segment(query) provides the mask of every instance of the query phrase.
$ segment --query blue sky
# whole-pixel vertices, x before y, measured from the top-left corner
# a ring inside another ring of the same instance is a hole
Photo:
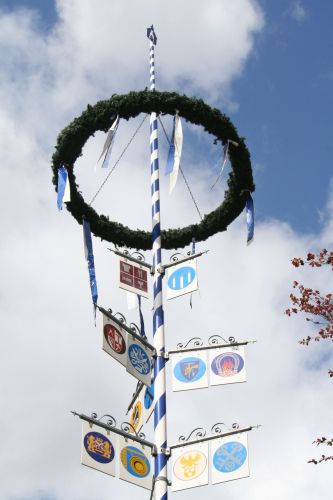
[[[302,232],[314,232],[322,222],[321,218],[328,194],[327,190],[332,170],[331,162],[333,147],[331,139],[330,114],[333,107],[332,94],[333,71],[331,58],[333,43],[331,24],[333,13],[333,4],[328,1],[317,3],[313,1],[295,2],[284,0],[277,2],[263,0],[258,3],[263,9],[266,21],[265,29],[257,35],[255,50],[246,63],[243,74],[234,81],[232,92],[238,104],[237,109],[227,111],[241,135],[245,136],[252,156],[256,185],[255,204],[257,218],[275,217],[290,223],[295,230]],[[36,10],[40,19],[40,30],[52,30],[58,18],[54,2],[50,0],[0,0],[0,7],[10,11],[23,7]]]
[[[88,106],[115,93],[146,88],[149,76],[148,43],[144,30],[153,22],[159,39],[156,51],[157,87],[198,96],[230,116],[240,135],[245,137],[252,157],[256,186],[254,197],[256,214],[255,242],[247,247],[244,212],[226,231],[196,245],[198,250],[211,250],[199,260],[199,293],[193,294],[192,310],[187,296],[165,303],[167,350],[198,335],[206,341],[212,333],[243,340],[258,340],[247,349],[247,383],[186,392],[180,396],[168,389],[168,438],[170,443],[201,425],[208,431],[216,421],[263,426],[249,435],[251,478],[178,493],[185,500],[201,500],[204,494],[211,499],[283,500],[331,498],[331,463],[310,467],[306,460],[321,453],[311,445],[317,435],[332,435],[333,406],[329,404],[333,385],[326,372],[333,364],[333,354],[322,341],[306,349],[296,341],[313,333],[314,326],[298,317],[287,318],[283,311],[289,306],[289,293],[294,279],[326,291],[332,290],[332,271],[292,268],[290,259],[317,247],[332,246],[333,214],[331,119],[333,74],[331,21],[333,16],[333,3],[302,0],[191,0],[191,10],[187,0],[114,0],[0,1],[0,161],[2,172],[0,199],[2,222],[0,311],[2,316],[2,334],[0,391],[2,440],[0,498],[6,500],[106,500],[110,497],[146,499],[148,492],[80,465],[80,424],[69,411],[110,413],[121,423],[136,381],[101,350],[102,319],[99,315],[94,326],[81,228],[65,209],[58,214],[54,188],[51,182],[50,160],[59,131]],[[150,228],[149,127],[147,122],[96,201],[96,210],[135,228]],[[213,192],[209,189],[216,174],[210,170],[216,159],[217,147],[199,128],[184,123],[184,169],[203,213],[207,213],[219,204],[225,187],[225,176]],[[128,310],[125,292],[118,288],[115,257],[106,249],[111,245],[93,238],[100,305],[124,313],[128,321],[139,322],[138,310]],[[168,180],[162,175],[162,227],[184,226],[198,220],[181,178],[172,195],[168,196]],[[89,198],[104,180],[105,172],[94,168],[106,135],[100,132],[89,140],[75,166],[80,187]],[[135,119],[120,123],[111,157],[116,158],[136,126]],[[151,339],[151,299],[142,302],[147,334]],[[160,139],[162,168],[167,154],[165,141]],[[148,439],[154,438],[151,423],[144,428]],[[163,252],[163,261],[169,259],[169,252]],[[172,122],[165,119],[169,131]]]

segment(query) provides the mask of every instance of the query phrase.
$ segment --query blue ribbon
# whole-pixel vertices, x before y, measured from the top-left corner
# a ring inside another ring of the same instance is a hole
[[[86,219],[83,219],[84,242],[86,259],[88,263],[88,267],[90,282],[91,294],[93,303],[96,307],[98,297],[98,293],[97,286],[95,271],[93,250],[92,243],[90,224]]]
[[[175,119],[174,117],[173,123],[173,127],[172,136],[170,144],[169,150],[166,167],[165,170],[165,175],[170,175],[173,170],[174,167],[175,151],[174,137],[175,131]]]
[[[191,253],[192,255],[195,254],[196,248],[195,242],[195,238],[192,239],[192,244]],[[192,309],[192,294],[191,292],[190,299],[190,306]]]
[[[111,142],[108,149],[106,153],[101,167],[104,168],[108,168],[109,166],[109,162],[111,155],[113,147],[114,138],[115,132],[112,138]]]
[[[68,174],[67,170],[64,165],[61,165],[58,170],[58,178],[57,199],[57,205],[59,210],[62,210],[64,193],[65,193],[65,190]]]
[[[251,243],[254,237],[254,205],[252,197],[250,193],[249,192],[246,202],[246,212],[247,232],[247,244]]]
[[[145,327],[144,323],[144,319],[141,307],[141,296],[137,294],[139,307],[140,323],[140,330],[141,336],[146,338]]]

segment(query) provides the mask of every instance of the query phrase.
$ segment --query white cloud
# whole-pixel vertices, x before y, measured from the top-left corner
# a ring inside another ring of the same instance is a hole
[[[303,22],[308,16],[308,12],[304,6],[303,2],[301,0],[300,0],[293,1],[288,10],[289,15],[294,19],[299,22]]]
[[[146,26],[154,22],[158,35],[158,70],[164,86],[213,97],[231,89],[232,81],[239,76],[254,45],[254,35],[263,27],[263,15],[255,1],[249,1],[190,3],[172,1],[166,4],[149,2],[98,2],[59,0],[57,5],[62,18],[48,36],[37,33],[34,18],[29,11],[0,15],[0,98],[2,113],[0,118],[2,179],[1,188],[2,211],[9,215],[2,223],[3,236],[1,250],[2,274],[1,309],[3,318],[1,360],[2,441],[0,497],[6,500],[48,497],[64,500],[101,500],[136,495],[138,499],[147,498],[147,492],[79,466],[80,424],[69,410],[111,412],[120,422],[136,382],[101,351],[100,320],[94,329],[86,266],[83,256],[81,229],[66,211],[57,214],[49,162],[57,132],[88,103],[117,92],[147,85],[147,53]],[[325,351],[323,344],[306,349],[296,343],[311,326],[296,318],[289,319],[283,315],[295,272],[288,260],[321,242],[329,241],[333,207],[329,203],[325,226],[318,234],[305,236],[294,233],[287,225],[275,220],[257,223],[255,243],[247,249],[243,216],[226,232],[198,246],[211,251],[200,259],[200,294],[193,295],[194,309],[190,310],[188,297],[166,304],[167,338],[168,348],[197,334],[206,339],[213,333],[259,341],[248,348],[249,381],[239,386],[209,389],[187,394],[169,394],[170,442],[199,424],[208,428],[217,421],[264,425],[250,434],[252,478],[243,481],[183,493],[183,498],[221,497],[274,500],[328,496],[330,489],[325,479],[328,463],[317,469],[304,463],[315,453],[310,443],[317,434],[329,434],[333,410],[326,405],[332,386],[326,375],[326,366],[309,367],[314,356],[317,361]],[[149,173],[142,166],[149,160],[146,127],[95,206],[131,226],[150,226]],[[126,295],[117,289],[115,260],[107,250],[107,244],[94,240],[96,267],[101,304],[126,313]],[[197,217],[180,182],[172,199],[163,190],[163,227],[191,222]],[[216,206],[223,194],[223,183],[210,193],[204,158],[197,159],[203,170],[188,168],[191,184],[204,214]],[[102,175],[99,170],[94,178],[93,167],[103,137],[97,133],[77,166],[79,181],[87,195],[99,185]],[[121,129],[113,155],[134,125],[134,120]],[[147,329],[150,333],[151,302],[143,304]],[[318,275],[306,269],[304,280],[316,283]],[[322,287],[331,287],[330,274],[320,279]],[[129,320],[139,321],[135,313],[127,313]],[[124,200],[124,190],[133,203]],[[194,160],[189,147],[188,158]]]

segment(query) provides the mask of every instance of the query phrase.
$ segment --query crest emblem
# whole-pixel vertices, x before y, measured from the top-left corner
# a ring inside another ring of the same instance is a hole
[[[97,432],[90,432],[84,436],[84,446],[86,451],[91,458],[100,463],[106,464],[111,462],[114,457],[114,448],[111,442],[104,435]]]
[[[123,448],[120,454],[122,464],[127,471],[132,475],[139,478],[143,478],[147,476],[150,472],[150,465],[149,461],[143,452],[139,449],[133,446],[128,446]]]
[[[132,365],[140,374],[145,375],[149,374],[151,368],[151,364],[148,356],[145,351],[140,345],[136,344],[132,344],[129,348],[128,353],[129,359]]]
[[[233,472],[238,469],[243,465],[246,460],[247,456],[247,450],[245,446],[241,443],[232,441],[224,444],[219,447],[214,454],[213,459],[213,464],[216,469],[220,472],[227,473]]]
[[[109,324],[105,324],[104,329],[104,336],[108,344],[114,352],[118,353],[119,354],[123,354],[126,350],[126,344],[125,340],[123,336],[120,332],[115,326],[108,323]]]
[[[175,476],[179,479],[183,481],[187,481],[195,479],[201,475],[206,469],[207,465],[207,458],[201,451],[193,450],[183,454],[179,456],[174,465],[173,470]]]
[[[244,361],[243,357],[236,353],[232,352],[226,352],[221,354],[220,354],[214,358],[211,364],[212,371],[217,375],[223,377],[229,377],[237,374],[243,369],[244,365]]]
[[[196,272],[191,266],[185,266],[178,269],[172,273],[168,280],[168,287],[173,290],[182,290],[188,286],[192,283],[196,276]]]
[[[133,408],[131,415],[130,422],[134,430],[138,430],[137,429],[140,423],[142,415],[142,405],[141,401],[137,401]]]
[[[194,382],[200,379],[205,374],[206,370],[206,365],[202,359],[194,357],[189,357],[181,360],[177,363],[174,369],[174,375],[178,380],[182,382],[189,383]]]

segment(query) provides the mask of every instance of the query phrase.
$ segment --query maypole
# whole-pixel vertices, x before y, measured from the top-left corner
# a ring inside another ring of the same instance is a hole
[[[159,178],[158,143],[158,129],[157,116],[156,112],[152,112],[150,116],[150,140],[151,162],[151,190],[152,212],[152,238],[154,281],[153,334],[153,344],[156,350],[157,355],[154,363],[154,384],[155,396],[154,419],[154,427],[156,452],[154,472],[155,480],[155,500],[167,500],[167,457],[163,452],[167,445],[166,400],[165,350],[164,319],[162,288],[161,255],[160,199]],[[155,92],[155,74],[154,49],[157,41],[153,26],[147,29],[147,35],[150,41],[150,91]]]
[[[127,414],[131,411],[129,422],[123,422],[119,426],[113,416],[107,413],[99,417],[94,413],[90,416],[73,411],[82,420],[81,463],[91,468],[149,490],[156,500],[168,500],[168,485],[175,491],[249,477],[249,450],[247,436],[254,426],[240,428],[235,422],[231,428],[221,423],[214,423],[209,434],[201,427],[195,429],[186,437],[182,434],[176,444],[167,444],[166,391],[166,362],[171,359],[170,378],[174,392],[247,382],[245,346],[252,341],[236,341],[232,335],[227,340],[218,334],[210,335],[206,343],[199,337],[195,337],[167,351],[165,346],[162,280],[166,274],[166,298],[170,300],[198,290],[197,259],[208,251],[177,253],[171,256],[169,263],[162,263],[162,242],[165,249],[180,249],[194,241],[199,242],[225,229],[246,206],[247,224],[247,243],[253,239],[254,222],[252,193],[254,189],[249,153],[244,141],[238,134],[230,119],[200,100],[175,93],[156,91],[154,52],[157,40],[153,25],[147,31],[150,47],[150,89],[125,95],[113,95],[111,99],[92,105],[60,133],[52,166],[58,193],[57,202],[60,210],[65,202],[66,207],[84,228],[84,241],[87,252],[91,294],[95,312],[99,310],[103,318],[102,349],[137,380],[137,386],[127,410]],[[135,231],[96,212],[92,205],[144,122],[146,115],[88,205],[82,197],[74,173],[75,162],[89,137],[97,130],[109,130],[100,160],[104,154],[103,166],[107,167],[119,120],[138,116],[141,112],[150,113],[150,143],[152,232]],[[161,112],[175,117],[166,170],[170,175],[170,184],[173,189],[178,174],[183,137],[180,119],[202,126],[215,137],[215,143],[222,146],[219,179],[229,158],[231,166],[225,198],[218,208],[203,218],[200,223],[181,228],[163,231],[163,243],[161,237],[158,132],[158,116]],[[118,258],[118,287],[139,296],[140,329],[132,322],[128,324],[124,315],[102,307],[98,300],[91,231],[97,236],[114,244],[116,249],[109,248]],[[144,333],[141,297],[150,298],[149,275],[153,276],[153,345]],[[146,423],[154,412],[154,442],[148,441],[141,430]],[[153,249],[153,263],[148,263],[139,251]],[[166,462],[171,458],[169,482]],[[121,251],[118,246],[127,247]],[[128,249],[137,249],[131,253]]]

